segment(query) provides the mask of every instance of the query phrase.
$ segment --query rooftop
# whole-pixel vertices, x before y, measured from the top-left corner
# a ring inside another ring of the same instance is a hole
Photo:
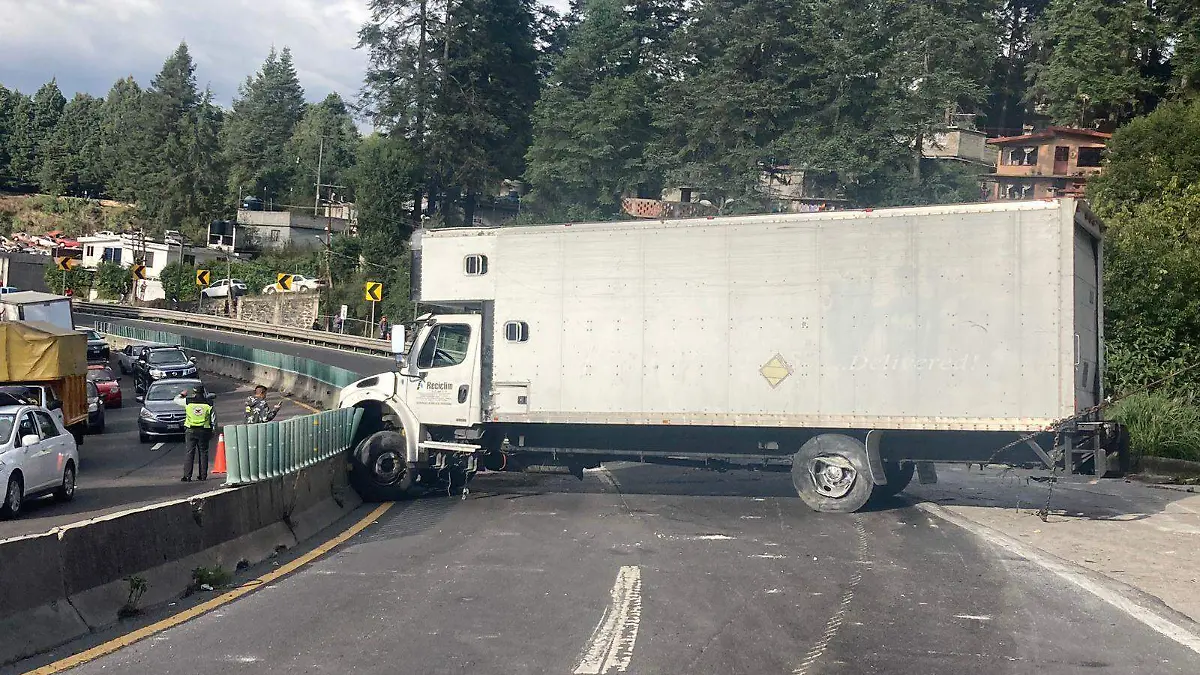
[[[1012,143],[1026,143],[1033,140],[1048,140],[1058,136],[1069,135],[1082,136],[1100,140],[1110,140],[1113,134],[1091,130],[1070,127],[1052,126],[1041,131],[1025,135],[1000,137],[988,139],[987,143],[996,145]]]

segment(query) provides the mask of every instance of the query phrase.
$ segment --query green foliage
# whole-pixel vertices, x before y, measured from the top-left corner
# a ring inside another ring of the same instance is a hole
[[[307,106],[302,119],[295,125],[295,129],[284,151],[285,158],[295,161],[286,200],[292,204],[306,204],[313,201],[319,168],[321,183],[329,185],[348,185],[355,162],[360,136],[349,108],[340,96],[333,92],[318,104]],[[337,189],[334,201],[354,201],[353,190]],[[323,189],[322,199],[329,198],[329,189]]]
[[[1200,353],[1200,299],[1195,290],[1200,284],[1200,181],[1184,187],[1174,180],[1159,196],[1108,216],[1105,268],[1105,305],[1108,389],[1119,395],[1137,386],[1154,382],[1182,368],[1196,363]],[[1195,369],[1166,383],[1166,390],[1200,397],[1200,370]]]
[[[160,274],[160,280],[163,286],[164,296],[168,301],[177,300],[182,303],[196,300],[199,296],[199,288],[195,283],[195,267],[178,262],[171,262],[166,265]]]
[[[1163,393],[1138,393],[1116,404],[1109,412],[1109,417],[1126,425],[1130,435],[1131,450],[1134,454],[1194,461],[1200,461],[1200,408],[1193,400],[1177,398]]]
[[[117,263],[107,262],[101,262],[97,267],[94,278],[100,299],[119,299],[125,296],[130,290],[132,281],[129,269]]]
[[[1043,56],[1031,69],[1032,87],[1028,95],[1031,101],[1044,104],[1050,117],[1057,123],[1089,127],[1095,119],[1120,123],[1145,110],[1164,83],[1151,72],[1160,65],[1161,55],[1157,21],[1148,3],[1143,0],[1052,0],[1038,23],[1035,38]]]
[[[78,268],[65,272],[57,268],[55,264],[51,263],[46,266],[43,279],[52,293],[62,295],[68,287],[75,296],[86,298],[95,283],[96,271],[87,269]]]
[[[1135,119],[1117,131],[1107,145],[1105,172],[1088,183],[1088,196],[1100,211],[1107,215],[1134,207],[1138,203],[1161,196],[1173,180],[1184,186],[1200,182],[1200,98],[1168,103],[1160,106],[1152,113]]]
[[[265,201],[278,203],[286,197],[296,169],[295,158],[286,153],[286,147],[305,111],[304,92],[298,81],[290,50],[285,47],[279,54],[272,48],[263,66],[239,88],[239,94],[224,130],[224,147],[229,168],[228,189],[235,201],[253,195]]]
[[[356,191],[360,233],[365,237],[375,235],[378,241],[387,241],[382,250],[404,245],[412,231],[412,223],[405,218],[405,203],[418,185],[419,164],[410,145],[401,137],[374,134],[364,139],[359,149],[358,163],[351,178]]]

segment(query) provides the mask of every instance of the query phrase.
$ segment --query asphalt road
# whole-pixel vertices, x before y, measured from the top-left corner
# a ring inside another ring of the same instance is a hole
[[[844,516],[813,514],[795,497],[786,474],[718,473],[663,467],[624,466],[586,475],[583,482],[563,475],[481,474],[467,499],[436,497],[398,504],[370,527],[310,566],[214,611],[71,671],[80,675],[286,673],[704,673],[806,675],[881,673],[920,674],[1200,673],[1200,656],[1030,563],[1001,552],[947,523],[936,521],[899,499],[862,514]]]
[[[123,404],[122,408],[107,408],[105,412],[106,423],[103,433],[88,435],[80,449],[80,462],[75,499],[63,504],[50,497],[28,501],[22,516],[16,520],[0,521],[0,539],[43,532],[55,527],[122,510],[192,495],[218,488],[224,480],[224,476],[212,476],[205,482],[181,483],[185,455],[182,437],[157,439],[145,445],[138,440],[137,419],[140,407],[136,402],[132,378],[122,377]],[[218,396],[215,403],[218,425],[241,422],[244,418],[244,399],[251,394],[252,386],[219,376],[202,373],[201,377],[211,392]],[[285,401],[276,420],[311,412],[290,401]],[[281,400],[277,393],[271,393],[272,404]],[[210,461],[214,460],[215,440],[210,451]]]
[[[213,339],[228,344],[244,345],[255,348],[279,352],[317,361],[345,369],[365,377],[395,367],[394,359],[378,357],[286,341],[191,327],[114,318],[76,312],[75,317],[77,325],[95,326],[99,322],[133,326],[208,339]]]

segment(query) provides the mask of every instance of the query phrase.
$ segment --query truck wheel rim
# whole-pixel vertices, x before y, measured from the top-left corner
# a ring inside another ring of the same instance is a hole
[[[812,459],[809,465],[809,472],[817,492],[823,496],[836,499],[844,498],[851,490],[857,477],[857,471],[849,461],[839,456],[823,456]]]
[[[392,484],[404,473],[404,463],[400,458],[398,454],[394,452],[386,452],[380,454],[376,459],[374,463],[374,474],[378,482],[385,484]]]

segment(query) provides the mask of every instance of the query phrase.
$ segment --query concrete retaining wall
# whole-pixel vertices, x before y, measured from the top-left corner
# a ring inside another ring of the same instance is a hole
[[[145,609],[177,599],[188,592],[194,569],[219,567],[231,572],[241,563],[252,564],[265,560],[282,547],[290,548],[318,533],[358,507],[363,502],[349,484],[346,457],[340,455],[293,474],[245,486],[226,489],[56,528],[47,534],[0,541],[0,666],[53,648],[119,621],[129,599],[131,580],[143,580],[147,587],[137,607]],[[309,378],[208,355],[196,354],[200,369],[278,389],[326,407],[333,404],[337,391]],[[112,339],[114,350],[124,345],[119,339]]]

